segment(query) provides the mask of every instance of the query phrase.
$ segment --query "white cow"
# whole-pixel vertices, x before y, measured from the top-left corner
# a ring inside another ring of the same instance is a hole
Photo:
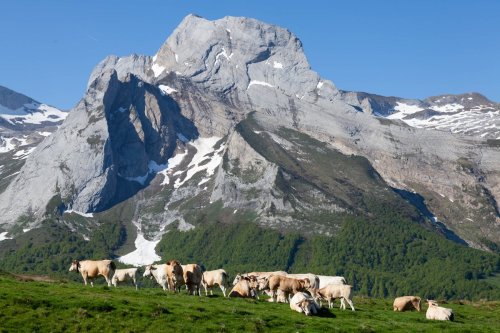
[[[426,317],[428,320],[432,320],[453,321],[454,319],[454,315],[453,310],[448,308],[440,307],[436,301],[432,300],[427,300],[428,306],[428,308],[426,313]]]
[[[224,297],[226,297],[226,288],[229,287],[229,277],[227,273],[224,269],[216,269],[218,270],[207,271],[203,272],[202,280],[202,284],[205,290],[206,295],[208,295],[208,290],[209,288],[212,296],[213,294],[213,287],[217,285],[219,286],[223,293]]]
[[[118,282],[123,282],[127,280],[132,280],[135,286],[136,290],[138,289],[137,278],[136,279],[137,269],[139,268],[129,268],[127,269],[116,269],[111,282],[115,286],[113,287],[117,287]]]
[[[290,308],[300,313],[304,313],[307,316],[318,313],[320,309],[319,305],[316,302],[313,297],[303,292],[298,292],[291,298],[290,303]]]
[[[168,283],[167,270],[166,264],[161,264],[157,265],[147,265],[144,272],[143,277],[149,277],[153,278],[154,277],[158,284],[159,284],[166,292]]]
[[[343,284],[343,285],[347,284],[346,280],[344,277],[340,276],[333,276],[317,275],[317,276],[319,279],[319,287],[317,288],[322,288],[330,284]]]
[[[349,285],[340,285],[330,284],[323,288],[316,290],[316,299],[323,299],[328,301],[329,308],[333,308],[333,300],[339,298],[343,299],[348,302],[352,310],[355,311],[354,306],[352,300],[352,287]],[[341,309],[345,309],[345,303],[342,302]]]

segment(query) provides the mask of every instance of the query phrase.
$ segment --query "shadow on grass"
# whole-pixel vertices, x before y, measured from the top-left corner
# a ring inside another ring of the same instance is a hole
[[[318,317],[329,318],[336,318],[336,315],[329,310],[330,309],[324,308],[320,308],[320,309],[317,314]]]

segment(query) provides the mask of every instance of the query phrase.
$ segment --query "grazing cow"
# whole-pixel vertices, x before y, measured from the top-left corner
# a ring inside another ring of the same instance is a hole
[[[448,308],[440,307],[436,301],[432,300],[427,300],[428,306],[428,308],[426,314],[426,318],[429,320],[437,320],[448,321],[446,320],[453,321],[454,319],[454,315],[453,310]]]
[[[167,265],[165,264],[161,264],[157,265],[148,265],[145,267],[145,271],[143,275],[143,277],[148,277],[152,278],[154,277],[158,284],[166,291],[167,289],[168,278],[167,275]]]
[[[340,276],[329,276],[320,275],[316,276],[319,278],[319,287],[317,288],[321,288],[325,287],[330,284],[347,284],[346,280],[344,277]]]
[[[212,296],[213,294],[213,287],[218,284],[223,293],[224,297],[226,297],[226,289],[229,285],[229,279],[228,275],[224,269],[217,269],[219,270],[206,271],[203,273],[202,280],[202,284],[205,290],[206,295],[208,295],[208,290],[209,288]]]
[[[268,278],[260,279],[258,286],[259,290],[270,289],[271,291],[271,296],[274,302],[278,301],[276,298],[276,293],[278,289],[282,291],[287,302],[291,294],[294,294],[300,291],[305,291],[312,288],[309,279],[297,279],[279,275],[272,275]]]
[[[186,265],[182,265],[184,282],[189,294],[192,294],[201,296],[200,289],[203,275],[202,270],[200,266],[196,264],[188,264]]]
[[[399,312],[415,309],[420,312],[421,308],[421,298],[416,296],[403,296],[395,298],[393,305],[393,310],[396,311],[401,311]]]
[[[316,302],[313,297],[307,294],[302,292],[298,292],[291,298],[290,303],[290,308],[300,313],[304,313],[307,316],[318,313],[320,309],[319,305]]]
[[[112,283],[116,288],[118,282],[123,282],[127,280],[132,280],[136,288],[136,290],[138,289],[137,280],[136,276],[138,268],[129,268],[127,269],[116,269],[112,279]]]
[[[109,260],[100,260],[96,261],[90,260],[79,261],[74,259],[68,271],[75,271],[80,272],[84,281],[84,284],[87,285],[87,280],[90,280],[91,285],[93,288],[93,279],[101,275],[105,278],[107,283],[110,288],[111,284],[111,279],[115,271],[116,267],[113,261]]]
[[[184,279],[184,274],[182,266],[178,260],[171,260],[167,262],[166,270],[167,268],[167,274],[169,289],[175,291],[180,292],[180,287],[185,284]]]
[[[343,299],[348,302],[352,310],[355,311],[353,303],[351,298],[352,296],[352,287],[349,285],[340,285],[330,284],[325,287],[320,289],[316,291],[316,299],[322,299],[327,300],[329,308],[333,308],[333,300],[339,298]],[[345,303],[342,302],[340,308],[346,310]]]
[[[254,272],[246,273],[242,274],[238,273],[233,281],[232,285],[236,285],[239,280],[243,277],[248,277],[253,276],[259,279],[264,278],[266,278],[272,275],[280,275],[285,276],[288,274],[284,271],[277,271],[273,272]]]
[[[228,295],[228,297],[256,298],[257,296],[257,290],[256,292],[257,284],[257,280],[255,276],[250,276],[248,277],[241,277],[237,283],[234,286]]]

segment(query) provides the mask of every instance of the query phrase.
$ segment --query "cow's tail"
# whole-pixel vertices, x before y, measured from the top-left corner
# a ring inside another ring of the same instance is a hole
[[[345,278],[343,276],[342,278],[341,282],[342,281],[344,285],[347,285],[347,282]]]

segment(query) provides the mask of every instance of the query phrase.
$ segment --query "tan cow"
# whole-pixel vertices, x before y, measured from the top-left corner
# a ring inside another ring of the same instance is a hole
[[[143,275],[143,277],[147,277],[154,278],[161,287],[162,287],[166,292],[168,283],[167,272],[167,265],[165,264],[160,264],[158,265],[148,265],[145,267],[145,271]]]
[[[114,274],[116,267],[113,261],[109,260],[100,260],[96,261],[92,260],[85,260],[83,261],[73,260],[71,265],[68,271],[75,271],[79,272],[82,276],[85,285],[87,285],[87,280],[90,280],[91,285],[93,288],[93,280],[100,275],[104,277],[109,287],[111,287],[111,279]]]
[[[202,277],[203,275],[202,270],[200,266],[196,264],[189,264],[185,265],[182,265],[184,282],[186,285],[189,294],[192,294],[201,296],[200,289],[202,281]]]
[[[256,272],[244,273],[242,274],[238,273],[235,277],[232,284],[234,285],[243,277],[248,277],[253,276],[259,279],[266,278],[267,278],[272,275],[277,275],[286,276],[288,272],[282,271],[275,271],[273,272]]]
[[[330,284],[323,288],[316,290],[316,299],[323,299],[328,301],[329,308],[333,308],[333,300],[338,298],[343,299],[348,303],[353,311],[355,311],[354,306],[352,300],[352,286],[346,285]],[[341,302],[341,309],[345,309],[346,307],[344,302]]]
[[[257,285],[257,280],[255,276],[250,276],[248,277],[241,277],[238,281],[234,286],[228,295],[228,297],[254,298],[258,296],[256,291]]]
[[[220,269],[216,270],[208,271],[203,272],[202,283],[205,290],[206,295],[208,295],[208,290],[209,288],[212,296],[213,294],[213,287],[217,285],[219,286],[223,293],[224,297],[226,297],[226,289],[229,285],[229,277],[227,273],[224,269]]]
[[[300,291],[306,291],[311,288],[311,284],[309,279],[297,279],[279,275],[272,275],[268,278],[260,279],[259,284],[259,289],[262,290],[268,289],[271,290],[271,296],[274,302],[276,302],[277,292],[278,289],[282,291],[287,302],[292,294],[293,295]]]
[[[393,305],[393,310],[396,311],[401,311],[399,312],[415,309],[418,311],[422,310],[421,309],[421,298],[416,296],[401,296],[403,297],[399,297],[395,298]]]
[[[184,279],[184,274],[182,266],[178,260],[169,260],[166,265],[169,289],[175,291],[180,292],[180,287],[185,284]]]

